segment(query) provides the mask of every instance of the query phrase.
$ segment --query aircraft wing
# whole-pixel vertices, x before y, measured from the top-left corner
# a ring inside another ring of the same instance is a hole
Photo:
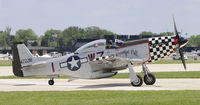
[[[110,57],[105,58],[105,60],[110,61],[115,61],[113,63],[117,62],[118,60],[118,63],[123,63],[121,62],[129,63],[130,62],[134,65],[139,65],[145,61],[143,59],[135,58],[131,59],[127,58],[113,57],[112,56]]]
[[[139,65],[143,63],[144,61],[141,59],[131,59],[116,57],[111,56],[109,57],[103,57],[97,58],[90,62],[89,63],[93,70],[97,70],[95,71],[101,70],[105,70],[105,72],[107,71],[120,70],[125,69],[129,66],[127,66],[130,61],[133,65]]]
[[[129,61],[134,65],[139,65],[145,62],[144,61],[143,59],[128,59],[128,61]]]

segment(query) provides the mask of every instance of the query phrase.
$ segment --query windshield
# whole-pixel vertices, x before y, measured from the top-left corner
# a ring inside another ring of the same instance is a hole
[[[105,47],[105,44],[106,40],[104,39],[99,39],[101,40],[96,40],[88,43],[82,46],[76,50],[76,52],[89,51],[95,48],[96,48],[100,49]]]

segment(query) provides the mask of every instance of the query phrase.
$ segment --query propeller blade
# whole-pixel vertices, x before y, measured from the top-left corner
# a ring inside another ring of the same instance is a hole
[[[182,47],[187,43],[187,39],[185,39],[179,36],[179,35],[176,25],[174,15],[173,17],[174,29],[176,37],[178,38],[178,43],[179,45],[177,47],[177,51],[179,48],[179,52],[183,65],[185,70],[186,70],[186,66],[184,56]]]
[[[184,56],[182,48],[180,48],[179,51],[182,62],[185,70],[186,70],[186,66]]]
[[[179,33],[178,33],[176,25],[174,16],[173,15],[173,20],[175,33],[176,36],[179,40]]]

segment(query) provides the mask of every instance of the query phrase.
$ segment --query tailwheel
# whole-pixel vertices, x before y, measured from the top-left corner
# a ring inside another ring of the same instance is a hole
[[[48,81],[49,86],[50,85],[54,85],[54,80],[52,79]]]
[[[132,86],[139,87],[143,84],[143,81],[141,76],[137,75],[137,77],[138,79],[132,82],[131,83]]]
[[[156,81],[156,79],[154,75],[150,73],[149,73],[146,75],[145,73],[144,78],[144,83],[147,85],[153,85]]]

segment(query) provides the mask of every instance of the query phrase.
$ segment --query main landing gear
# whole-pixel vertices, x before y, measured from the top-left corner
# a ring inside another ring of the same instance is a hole
[[[130,76],[130,81],[132,86],[136,87],[140,87],[143,83],[143,80],[141,76],[137,75],[136,74],[133,68],[131,63],[128,63],[129,72]],[[142,63],[143,70],[145,74],[144,77],[144,83],[147,85],[153,85],[155,83],[156,79],[154,75],[150,73],[150,72],[144,63],[143,65]]]
[[[131,85],[137,87],[141,86],[143,83],[142,77],[138,75],[137,76],[133,68],[131,63],[128,63],[129,72]]]
[[[144,83],[147,85],[153,85],[156,81],[156,80],[155,76],[151,73],[150,72],[146,65],[144,64],[142,64],[144,75],[145,73],[144,78]]]

